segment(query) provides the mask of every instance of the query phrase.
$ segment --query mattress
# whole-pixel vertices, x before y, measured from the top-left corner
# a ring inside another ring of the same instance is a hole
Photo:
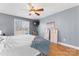
[[[41,53],[37,50],[31,47],[25,46],[26,45],[14,48],[4,49],[0,52],[0,56],[35,56]]]

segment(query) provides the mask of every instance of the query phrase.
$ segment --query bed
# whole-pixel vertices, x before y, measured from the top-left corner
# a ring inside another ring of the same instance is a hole
[[[23,46],[17,47],[16,48],[4,49],[0,52],[0,56],[36,56],[40,54],[41,53],[37,50],[33,48],[25,46],[24,44]]]
[[[47,40],[39,36],[29,35],[20,35],[16,36],[0,36],[0,56],[32,56],[41,55],[39,54],[47,55],[48,54],[50,42]]]
[[[32,41],[34,40],[35,36],[31,35],[19,35],[17,36],[0,36],[0,56],[35,56],[41,53],[40,52],[40,51],[36,49],[31,47]]]

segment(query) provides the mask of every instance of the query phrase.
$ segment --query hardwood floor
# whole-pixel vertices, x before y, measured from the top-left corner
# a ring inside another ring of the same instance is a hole
[[[48,56],[79,56],[79,50],[78,50],[71,48],[58,44],[52,43],[50,46],[50,47],[49,51]]]

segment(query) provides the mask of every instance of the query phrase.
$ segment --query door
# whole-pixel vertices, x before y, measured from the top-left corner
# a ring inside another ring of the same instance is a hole
[[[49,30],[48,33],[49,31],[48,35],[50,42],[52,42],[57,43],[58,37],[58,30],[59,29],[55,28],[55,22],[48,22],[47,25],[47,29]]]
[[[58,30],[54,28],[52,29],[51,30],[50,41],[56,43],[57,43],[58,37]]]

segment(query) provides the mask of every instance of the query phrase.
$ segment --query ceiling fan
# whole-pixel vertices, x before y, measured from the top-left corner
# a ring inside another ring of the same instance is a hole
[[[41,15],[39,14],[45,10],[42,8],[38,8],[34,7],[31,3],[28,3],[29,7],[30,7],[29,14],[30,15],[35,14],[39,16]]]

